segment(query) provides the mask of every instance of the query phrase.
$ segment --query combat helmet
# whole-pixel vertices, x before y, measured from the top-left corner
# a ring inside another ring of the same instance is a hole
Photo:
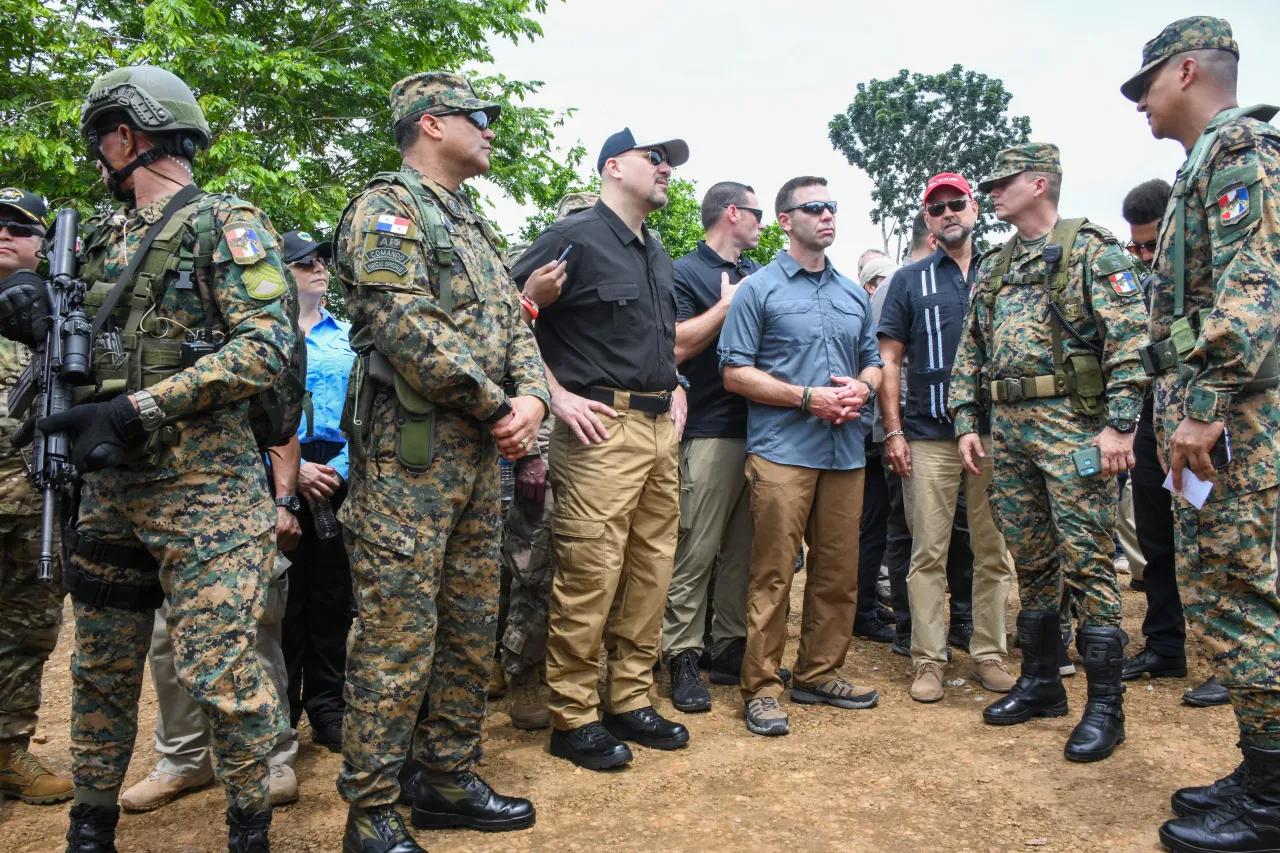
[[[190,88],[178,77],[169,71],[153,66],[129,66],[107,73],[94,82],[82,106],[80,125],[82,135],[88,137],[96,127],[100,119],[112,113],[122,113],[130,119],[127,123],[149,134],[183,133],[193,136],[201,149],[207,149],[211,142],[211,133],[203,112]]]

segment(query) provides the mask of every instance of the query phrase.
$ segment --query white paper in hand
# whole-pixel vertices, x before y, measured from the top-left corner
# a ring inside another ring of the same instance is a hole
[[[1202,508],[1214,485],[1212,481],[1204,481],[1198,478],[1189,467],[1183,469],[1182,476],[1183,487],[1180,494],[1198,510]],[[1165,489],[1177,494],[1174,490],[1172,470],[1169,472],[1163,485]]]

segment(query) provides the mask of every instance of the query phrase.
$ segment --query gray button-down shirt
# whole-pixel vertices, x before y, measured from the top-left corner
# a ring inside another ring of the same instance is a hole
[[[799,386],[832,386],[831,376],[857,376],[866,367],[882,367],[869,299],[862,288],[835,270],[829,260],[821,275],[807,273],[785,252],[742,284],[731,305],[717,347],[722,372],[725,367],[753,366],[786,383]],[[747,450],[774,463],[819,469],[850,470],[865,467],[863,423],[855,419],[836,427],[797,408],[771,406],[749,401]]]

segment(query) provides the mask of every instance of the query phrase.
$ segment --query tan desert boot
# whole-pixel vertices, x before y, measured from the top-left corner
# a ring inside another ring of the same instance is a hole
[[[490,676],[487,691],[487,695],[489,699],[495,699],[502,698],[506,692],[506,684],[500,656],[495,656],[491,661]]]
[[[911,698],[917,702],[928,703],[937,702],[944,697],[942,669],[935,663],[931,661],[926,661],[917,667],[914,679],[910,689]]]
[[[0,796],[19,798],[27,804],[39,805],[57,803],[70,799],[73,794],[73,783],[52,773],[24,748],[15,747],[0,749]]]
[[[545,693],[540,682],[540,676],[536,669],[528,669],[513,677],[511,684],[513,695],[510,712],[512,724],[516,729],[531,730],[546,728],[552,724]]]
[[[192,776],[181,776],[164,772],[156,768],[145,780],[134,785],[123,793],[120,798],[121,806],[128,811],[140,812],[153,810],[162,806],[184,793],[202,788],[211,783],[215,777],[211,768],[207,768]]]
[[[974,663],[972,670],[972,678],[977,681],[988,691],[1002,693],[1008,693],[1017,682],[1000,659],[989,659]]]

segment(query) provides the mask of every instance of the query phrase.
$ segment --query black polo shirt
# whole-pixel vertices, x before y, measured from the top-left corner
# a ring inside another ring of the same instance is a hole
[[[746,439],[747,403],[744,397],[725,390],[720,373],[717,349],[719,338],[718,333],[704,350],[681,364],[679,369],[689,381],[688,397],[689,407],[688,418],[684,433],[684,438],[731,438]],[[699,241],[695,250],[674,261],[675,276],[676,322],[680,323],[705,313],[720,301],[721,273],[727,273],[734,284],[762,267],[748,257],[741,257],[736,264],[723,259],[703,241]]]
[[[532,271],[559,258],[568,246],[574,246],[566,259],[567,277],[557,301],[541,309],[535,325],[535,335],[546,365],[565,389],[580,394],[593,385],[642,392],[665,392],[676,388],[674,271],[672,261],[658,239],[646,228],[643,243],[602,200],[595,207],[552,224],[533,243],[514,266],[513,277],[521,289]]]
[[[929,256],[899,269],[890,280],[877,334],[903,343],[907,377],[906,400],[902,407],[902,427],[908,440],[954,439],[954,426],[946,410],[951,372],[968,309],[971,288],[976,281],[979,255],[976,248],[966,277],[943,249],[939,249]]]

